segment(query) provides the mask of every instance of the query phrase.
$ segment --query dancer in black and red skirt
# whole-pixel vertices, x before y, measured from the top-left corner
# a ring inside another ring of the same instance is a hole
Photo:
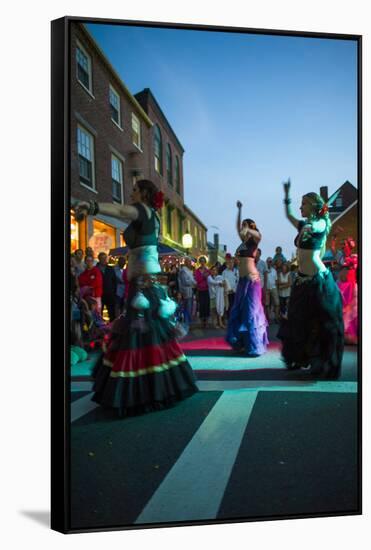
[[[290,181],[284,184],[285,197],[284,201],[287,218],[299,232],[294,242],[297,247],[298,273],[292,288],[288,310],[287,320],[283,320],[278,335],[282,342],[282,355],[287,367],[291,369],[299,368],[311,374],[325,378],[338,378],[340,374],[344,343],[344,332],[341,295],[331,273],[321,260],[325,251],[326,239],[331,227],[328,211],[329,202],[326,204],[322,197],[315,193],[308,193],[303,196],[300,210],[304,219],[300,220],[295,217],[291,208]],[[333,202],[334,196],[329,200]]]
[[[95,215],[99,212],[132,221],[123,234],[129,250],[128,273],[129,288],[128,305],[126,315],[118,318],[113,324],[110,342],[102,363],[95,372],[94,395],[92,399],[103,406],[116,409],[120,416],[139,414],[167,407],[197,391],[194,374],[176,339],[174,316],[176,305],[174,301],[169,299],[166,289],[158,283],[156,275],[161,271],[158,259],[158,239],[161,224],[156,210],[162,206],[163,195],[150,180],[141,180],[135,184],[132,194],[132,205],[117,205],[109,203],[80,202],[75,206],[78,216],[89,214]]]

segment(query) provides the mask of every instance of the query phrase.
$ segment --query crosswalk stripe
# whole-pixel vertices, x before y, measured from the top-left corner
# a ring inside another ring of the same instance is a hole
[[[73,422],[85,415],[99,406],[99,405],[91,400],[93,393],[89,393],[89,394],[77,400],[71,404],[71,422]]]
[[[247,424],[257,396],[258,392],[250,390],[224,391],[179,458],[136,520],[135,524],[181,521],[206,520],[216,518]]]
[[[257,391],[287,391],[300,392],[304,391],[309,392],[350,393],[357,393],[358,389],[358,382],[344,381],[282,381],[245,381],[241,380],[209,381],[201,381],[196,382],[200,391],[217,391],[245,389],[253,389]]]

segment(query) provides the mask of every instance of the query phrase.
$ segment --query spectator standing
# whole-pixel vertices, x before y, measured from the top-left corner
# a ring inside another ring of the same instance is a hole
[[[225,262],[223,263],[221,267],[220,274],[227,268],[227,261],[232,259],[232,257],[231,253],[226,253],[225,258]]]
[[[224,312],[225,305],[224,300],[224,284],[223,277],[218,272],[218,266],[214,265],[211,269],[210,275],[208,277],[208,284],[210,299],[210,306],[213,324],[215,328],[225,328],[222,319]]]
[[[86,267],[84,262],[83,260],[84,256],[83,251],[82,249],[76,249],[74,252],[75,267],[75,271],[77,278],[84,271]]]
[[[194,271],[194,276],[197,287],[198,298],[199,306],[199,315],[201,322],[202,328],[206,328],[208,319],[210,315],[210,300],[208,284],[208,276],[210,275],[210,271],[206,266],[206,258],[203,256],[201,256],[198,261],[200,267]]]
[[[110,322],[113,322],[115,318],[116,288],[117,286],[116,279],[116,275],[113,267],[108,265],[108,257],[106,253],[100,252],[98,256],[98,262],[96,267],[101,271],[103,279],[103,283],[102,304],[101,311],[103,315],[104,305],[107,309]]]
[[[288,303],[291,291],[291,284],[289,268],[288,264],[284,263],[282,266],[282,270],[278,274],[277,278],[278,284],[278,291],[280,307],[280,314],[282,318],[287,318]]]
[[[175,298],[177,293],[179,289],[178,284],[178,270],[176,266],[177,265],[171,265],[169,275],[168,273],[167,284],[169,289],[169,293],[170,297]]]
[[[115,312],[117,317],[123,313],[125,301],[125,286],[124,275],[126,260],[124,256],[119,256],[117,264],[114,268],[115,273],[116,277],[116,295],[115,306],[116,310]]]
[[[216,268],[219,275],[222,273],[223,269],[223,266],[222,265],[218,260],[214,265]]]
[[[86,257],[89,256],[93,257],[93,264],[95,267],[97,263],[97,259],[96,261],[95,257],[93,248],[88,246],[85,250],[85,265],[86,263]]]
[[[180,269],[178,277],[179,289],[184,303],[184,307],[187,313],[188,319],[192,320],[193,294],[193,289],[196,284],[193,274],[192,267],[192,261],[190,257],[186,257],[183,264]]]
[[[266,270],[267,266],[265,261],[261,259],[262,250],[259,247],[256,252],[255,261],[256,267],[259,273],[261,284],[264,285],[264,274]],[[263,287],[263,291],[264,293],[264,289]]]
[[[222,273],[222,277],[225,285],[227,297],[226,307],[228,317],[233,305],[234,301],[239,279],[239,271],[234,265],[233,258],[231,257],[226,260],[226,267]]]
[[[275,265],[278,260],[279,260],[283,263],[285,263],[287,261],[285,257],[282,252],[282,247],[278,246],[277,246],[275,250],[275,254],[273,258],[273,264]]]
[[[80,288],[87,287],[92,288],[92,296],[96,299],[98,306],[100,312],[102,309],[103,279],[102,273],[94,264],[94,260],[93,256],[89,255],[85,258],[86,269],[78,278]]]
[[[277,273],[273,265],[273,259],[269,256],[266,261],[267,267],[265,274],[264,286],[266,290],[266,294],[265,309],[266,317],[269,322],[270,318],[270,312],[272,307],[274,308],[275,322],[278,323],[279,315],[279,298],[277,288]]]

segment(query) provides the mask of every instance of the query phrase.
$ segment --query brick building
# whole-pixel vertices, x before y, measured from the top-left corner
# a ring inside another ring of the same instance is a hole
[[[131,94],[84,25],[75,22],[71,27],[71,204],[78,200],[92,200],[119,203],[130,202],[131,187],[137,179],[150,178],[165,194],[165,206],[161,211],[161,241],[183,252],[182,237],[188,226],[192,227],[195,248],[191,253],[206,251],[206,227],[184,204],[183,157],[184,149],[149,88],[135,95]],[[83,222],[77,223],[71,211],[71,249],[91,247],[97,252],[124,245],[123,232],[128,224],[113,217],[103,215],[89,216]]]
[[[188,206],[184,205],[184,211],[185,215],[184,224],[184,230],[192,236],[193,245],[189,252],[193,257],[197,258],[202,255],[207,255],[207,228],[194,213]]]
[[[82,24],[72,24],[71,29],[71,201],[93,199],[98,201],[122,203],[129,201],[133,180],[138,177],[148,177],[150,164],[150,131],[153,123],[123,83],[98,46]],[[71,217],[71,241],[72,249],[79,247],[84,248],[89,244],[97,251],[123,245],[122,233],[127,224],[109,216],[98,215],[94,217],[90,216],[83,222],[79,224]]]
[[[193,246],[189,251],[191,255],[196,257],[201,254],[205,254],[207,249],[206,244],[206,236],[207,228],[184,202],[183,156],[184,149],[150,89],[146,88],[135,95],[135,97],[153,123],[150,133],[153,146],[153,161],[150,165],[150,178],[163,192],[165,196],[165,205],[161,212],[162,238],[163,242],[182,252],[185,250],[182,245],[182,237],[187,232],[191,234],[193,239]]]
[[[336,247],[340,248],[343,240],[350,236],[354,238],[357,245],[358,243],[358,191],[356,187],[352,185],[349,181],[345,181],[337,190],[339,193],[335,201],[329,210],[330,217],[332,224],[331,230],[327,240],[326,246],[327,250],[331,249],[332,238],[336,237]],[[321,196],[328,201],[328,191],[327,187],[321,187],[320,192]]]

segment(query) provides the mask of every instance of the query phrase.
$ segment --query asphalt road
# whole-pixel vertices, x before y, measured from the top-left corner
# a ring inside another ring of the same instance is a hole
[[[71,418],[71,518],[74,529],[203,521],[229,520],[357,513],[359,506],[358,481],[358,433],[357,348],[346,348],[341,379],[336,381],[320,381],[296,371],[288,372],[281,363],[275,325],[269,329],[271,344],[267,354],[253,360],[234,354],[225,346],[222,331],[195,329],[182,344],[198,379],[199,392],[170,409],[127,419],[118,419],[91,402],[91,382],[87,376],[72,381]]]

